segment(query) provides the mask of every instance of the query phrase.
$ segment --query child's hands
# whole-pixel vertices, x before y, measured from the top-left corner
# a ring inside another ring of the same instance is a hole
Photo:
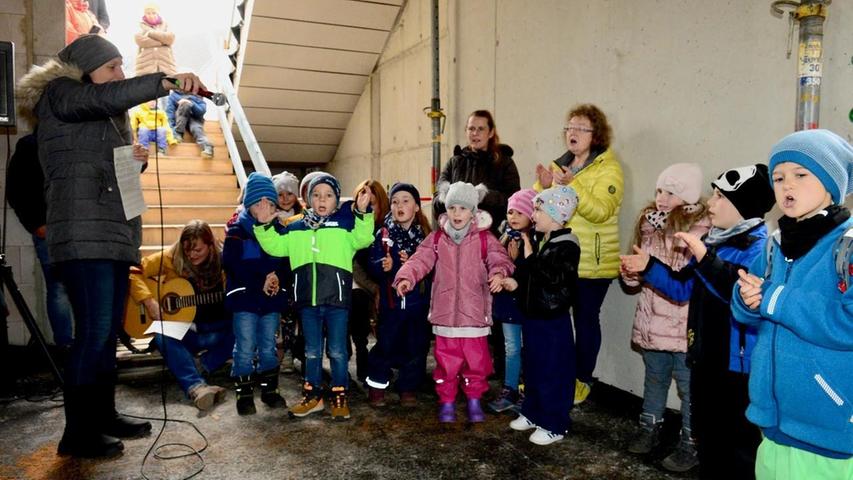
[[[405,263],[409,258],[409,255],[405,250],[401,250],[399,256],[401,263]]]
[[[392,257],[391,257],[390,253],[387,253],[385,257],[382,260],[382,266],[383,272],[388,272],[392,269],[393,263]]]
[[[696,258],[697,262],[701,262],[707,252],[707,248],[699,238],[692,234],[685,232],[678,232],[673,236],[685,242],[695,258]]]
[[[496,293],[500,292],[503,288],[503,282],[505,277],[501,274],[496,274],[489,278],[489,288],[491,293]]]
[[[551,171],[547,168],[541,164],[537,164],[535,173],[538,180],[543,189],[550,188],[553,182],[553,175]]]
[[[762,300],[762,291],[761,287],[765,280],[749,273],[742,269],[738,270],[739,277],[738,284],[741,287],[739,291],[741,298],[746,306],[752,310],[758,309]]]
[[[397,284],[396,291],[399,297],[403,297],[409,292],[411,291],[411,283],[407,280],[402,280]]]
[[[523,252],[524,258],[526,258],[533,254],[532,242],[528,231],[521,231],[521,238],[523,245]]]
[[[628,274],[635,274],[643,272],[647,267],[650,260],[649,254],[639,247],[634,244],[633,249],[635,253],[634,255],[620,255],[621,265],[621,271]]]
[[[510,239],[507,245],[507,252],[510,257],[513,261],[518,257],[519,251],[519,244],[520,240],[516,239]]]
[[[514,291],[518,288],[518,284],[516,280],[511,277],[508,277],[503,280],[502,285],[503,289],[508,291],[510,292]]]
[[[266,276],[265,283],[263,289],[264,293],[269,296],[273,296],[277,294],[280,290],[279,285],[279,280],[275,272],[271,272]]]
[[[366,212],[368,207],[370,204],[371,190],[365,186],[358,194],[356,201],[356,206],[359,212]]]
[[[267,198],[262,198],[260,201],[254,204],[249,207],[249,213],[259,222],[265,224],[270,222],[277,218],[276,206]]]

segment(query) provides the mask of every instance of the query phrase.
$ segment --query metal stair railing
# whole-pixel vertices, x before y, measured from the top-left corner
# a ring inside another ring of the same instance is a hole
[[[228,108],[231,113],[231,120],[235,122],[251,159],[255,171],[269,175],[271,172],[254,134],[228,74],[224,73],[220,74],[219,82],[222,92],[228,100]],[[240,187],[244,186],[247,178],[234,137],[230,127],[231,123],[228,118],[225,107],[219,107],[218,111],[224,137]]]

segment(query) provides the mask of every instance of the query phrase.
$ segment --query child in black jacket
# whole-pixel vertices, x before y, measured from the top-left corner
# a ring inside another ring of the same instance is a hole
[[[571,425],[569,413],[573,405],[576,367],[571,317],[569,311],[576,289],[580,251],[578,240],[569,228],[563,228],[573,215],[578,203],[578,196],[571,187],[562,186],[544,190],[534,198],[535,246],[525,231],[522,235],[524,246],[524,261],[519,262],[515,277],[504,280],[504,288],[515,292],[519,307],[525,315],[522,333],[524,341],[522,361],[526,377],[525,384],[526,395],[519,417],[510,423],[510,427],[519,431],[537,429],[528,439],[535,444],[546,445],[562,440]]]

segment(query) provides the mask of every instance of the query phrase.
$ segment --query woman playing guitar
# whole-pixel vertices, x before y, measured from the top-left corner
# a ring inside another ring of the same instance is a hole
[[[195,355],[204,350],[200,364],[204,371],[211,372],[222,366],[231,356],[234,340],[230,317],[223,305],[224,278],[221,262],[221,251],[208,224],[200,220],[192,220],[184,227],[178,240],[172,246],[143,258],[140,269],[133,269],[130,276],[131,283],[130,292],[132,298],[136,303],[144,305],[148,319],[152,321],[162,320],[165,313],[161,309],[161,301],[166,295],[164,284],[174,284],[176,279],[183,279],[189,282],[195,294],[181,299],[191,298],[195,314],[190,328],[181,340],[155,332],[153,342],[164,357],[167,366],[176,378],[182,389],[200,410],[206,410],[224,399],[226,390],[222,387],[208,385],[194,362]],[[150,280],[159,280],[161,287],[158,293],[157,283]]]

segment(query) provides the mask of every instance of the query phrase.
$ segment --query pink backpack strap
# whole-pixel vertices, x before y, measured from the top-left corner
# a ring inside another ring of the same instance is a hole
[[[435,254],[438,255],[438,250],[439,242],[441,238],[443,233],[444,233],[442,229],[439,227],[435,232],[433,248]]]
[[[487,235],[489,234],[488,230],[482,230],[479,232],[481,247],[481,257],[484,262],[487,257],[487,242],[488,244]]]

